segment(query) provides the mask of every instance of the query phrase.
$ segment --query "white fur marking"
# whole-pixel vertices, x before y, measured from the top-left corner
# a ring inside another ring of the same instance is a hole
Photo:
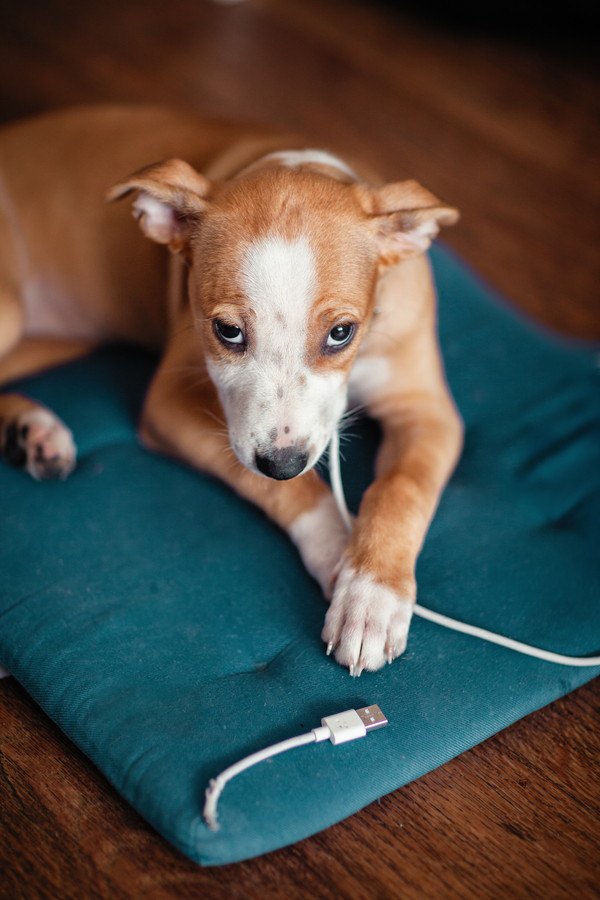
[[[314,298],[316,287],[316,268],[315,257],[306,237],[302,236],[292,241],[288,241],[278,236],[272,236],[258,241],[250,246],[242,267],[243,287],[256,313],[264,312],[273,317],[274,312],[281,311],[286,317],[286,324],[300,326],[305,334],[308,310]]]
[[[309,164],[325,165],[337,169],[355,180],[358,176],[345,162],[327,151],[316,149],[305,149],[301,150],[278,151],[267,155],[261,161],[267,161],[271,160],[289,168],[297,168]]]
[[[319,373],[309,366],[306,359],[309,315],[318,291],[317,262],[307,236],[301,235],[292,241],[273,234],[248,245],[240,270],[239,285],[246,295],[251,311],[248,317],[248,351],[232,365],[230,359],[207,360],[210,375],[218,389],[227,419],[232,448],[242,463],[255,470],[255,456],[294,445],[309,453],[307,465],[312,467],[326,446],[346,404],[346,385],[342,372]]]
[[[354,364],[350,375],[349,384],[351,403],[367,404],[373,400],[381,396],[391,380],[391,368],[389,362],[385,357],[368,356],[358,357]]]
[[[288,529],[289,536],[299,549],[302,559],[307,570],[319,583],[324,593],[329,596],[332,578],[335,570],[340,561],[348,540],[348,533],[342,521],[332,496],[327,496],[314,508],[302,514],[292,522]]]

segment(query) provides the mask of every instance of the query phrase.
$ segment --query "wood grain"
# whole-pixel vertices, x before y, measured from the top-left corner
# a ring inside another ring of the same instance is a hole
[[[66,0],[31,0],[26,4],[0,4],[0,120],[61,105],[110,99],[162,101],[192,106],[212,114],[253,118],[314,134],[317,140],[343,146],[392,178],[413,176],[463,210],[463,221],[446,238],[483,276],[528,314],[548,326],[577,337],[600,337],[598,241],[598,86],[586,40],[553,43],[444,30],[395,12],[393,6],[349,0],[253,0],[231,8],[193,0],[108,0],[74,4]],[[322,897],[363,898],[482,897],[584,898],[597,896],[600,889],[598,685],[594,683],[522,721],[482,745],[337,826],[295,846],[243,864],[203,871],[182,857],[144,824],[12,680],[0,682],[0,898]]]

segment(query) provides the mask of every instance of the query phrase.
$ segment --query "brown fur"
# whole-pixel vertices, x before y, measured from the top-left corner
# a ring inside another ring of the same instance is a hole
[[[310,311],[308,360],[310,367],[350,372],[355,360],[385,360],[391,376],[368,398],[367,411],[382,422],[384,436],[377,463],[377,479],[366,492],[345,558],[355,569],[414,601],[414,565],[442,489],[461,451],[461,423],[446,387],[435,333],[435,298],[429,266],[422,253],[440,225],[454,223],[458,214],[413,181],[380,187],[352,181],[328,166],[309,165],[295,172],[262,163],[240,174],[240,169],[272,151],[299,145],[288,137],[230,123],[210,122],[159,107],[105,107],[51,114],[4,129],[0,134],[0,168],[5,189],[0,227],[0,377],[39,369],[103,340],[126,340],[162,349],[162,360],[146,398],[139,436],[150,449],[171,454],[223,479],[285,529],[330,494],[314,471],[285,482],[272,482],[242,467],[229,449],[223,413],[205,365],[206,356],[220,357],[235,366],[237,358],[214,337],[214,317],[252,328],[252,312],[235,276],[249,239],[269,234],[275,224],[285,238],[306,233],[317,252],[318,279],[323,290]],[[153,231],[143,213],[139,222],[145,234],[181,253],[167,266],[164,250],[139,235],[126,203],[104,204],[103,197],[112,184],[111,199],[145,192],[174,209],[173,229]],[[322,355],[322,333],[346,320],[358,323],[358,336],[343,354]],[[6,394],[0,397],[0,431],[32,402]]]

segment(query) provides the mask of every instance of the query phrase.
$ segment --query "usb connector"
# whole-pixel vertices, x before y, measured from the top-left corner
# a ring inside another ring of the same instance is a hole
[[[321,727],[313,730],[317,742],[328,739],[334,744],[339,744],[365,736],[368,731],[388,725],[388,721],[377,704],[359,709],[352,709],[321,719]]]
[[[384,726],[388,724],[388,720],[383,713],[379,706],[375,704],[371,706],[361,708],[356,711],[364,724],[367,732]]]

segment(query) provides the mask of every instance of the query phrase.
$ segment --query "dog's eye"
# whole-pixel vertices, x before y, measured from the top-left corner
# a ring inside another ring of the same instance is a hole
[[[335,350],[347,345],[350,341],[354,333],[355,328],[353,324],[340,324],[331,329],[328,335],[326,343],[327,348]]]
[[[238,326],[226,323],[220,320],[215,320],[214,325],[215,331],[217,335],[224,343],[238,347],[244,344],[244,335],[242,330]]]

